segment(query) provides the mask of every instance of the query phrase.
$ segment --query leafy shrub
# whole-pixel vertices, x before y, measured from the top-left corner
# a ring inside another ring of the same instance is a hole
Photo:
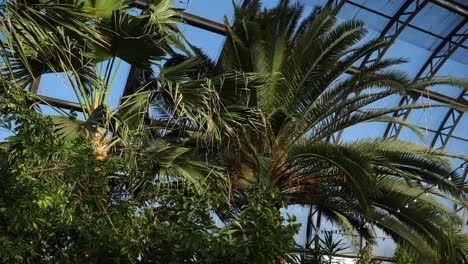
[[[222,195],[205,183],[193,184],[179,180],[171,179],[148,182],[137,190],[125,190],[131,186],[128,182],[131,174],[121,173],[131,171],[135,174],[147,174],[148,168],[130,168],[125,159],[118,156],[109,156],[102,160],[96,159],[93,148],[85,138],[78,138],[73,141],[66,141],[56,137],[49,119],[40,115],[34,111],[22,108],[17,114],[27,118],[16,118],[15,134],[0,149],[0,258],[1,263],[220,263],[274,263],[294,244],[293,235],[298,232],[299,225],[293,224],[295,217],[289,214],[288,224],[284,225],[280,210],[285,204],[278,190],[261,184],[246,189],[243,199],[244,204],[238,212],[227,210]],[[224,226],[217,226],[215,214],[224,210],[225,215],[229,215]],[[115,185],[116,180],[126,184]]]
[[[411,255],[401,247],[399,246],[397,246],[396,250],[395,250],[393,258],[396,264],[414,264],[416,263]]]

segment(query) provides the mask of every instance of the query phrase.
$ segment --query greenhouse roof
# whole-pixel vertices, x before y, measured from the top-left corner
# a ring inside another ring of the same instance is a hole
[[[414,1],[392,0],[377,1],[369,0],[319,0],[317,1],[297,1],[307,8],[329,5],[339,9],[338,18],[343,20],[350,19],[363,20],[369,32],[368,38],[379,36],[394,40],[394,45],[387,50],[382,50],[368,57],[349,72],[358,71],[359,66],[389,57],[404,57],[410,61],[399,67],[416,80],[441,76],[466,77],[468,73],[468,23],[468,9],[463,0],[422,0]],[[418,102],[425,104],[427,108],[409,111],[403,111],[394,114],[414,123],[425,131],[426,138],[420,139],[410,131],[396,124],[367,124],[345,131],[340,140],[354,139],[364,136],[394,138],[411,141],[417,141],[425,145],[461,153],[468,153],[468,117],[460,111],[435,106],[442,103],[450,103],[463,107],[468,107],[468,93],[459,89],[446,86],[439,86],[414,92],[404,98],[395,97],[393,102],[384,102],[390,105]],[[216,1],[207,6],[203,1],[192,0],[190,1],[180,1],[174,5],[185,10],[182,17],[186,24],[179,25],[189,42],[199,47],[211,57],[217,57],[225,38],[224,18],[233,19],[233,4],[230,0]],[[79,109],[79,105],[60,100],[41,86],[37,91],[51,102],[57,105]],[[144,8],[144,1],[137,1],[135,5],[140,8]],[[272,7],[275,1],[269,1],[264,5]],[[122,67],[122,73],[129,68]],[[241,4],[239,0],[235,4]]]

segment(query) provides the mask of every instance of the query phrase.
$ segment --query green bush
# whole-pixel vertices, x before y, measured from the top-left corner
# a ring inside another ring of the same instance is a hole
[[[398,245],[395,251],[393,257],[396,264],[416,264],[416,263],[411,255],[401,247],[399,246]]]
[[[109,156],[103,160],[95,159],[94,150],[87,140],[80,138],[70,142],[56,137],[49,119],[27,109],[21,109],[21,115],[28,118],[16,118],[15,134],[0,149],[0,236],[0,262],[5,263],[220,263],[276,263],[278,257],[285,255],[286,250],[294,245],[293,237],[298,231],[299,225],[292,223],[296,220],[291,214],[286,225],[279,209],[285,205],[277,189],[261,184],[247,188],[242,199],[244,204],[239,211],[230,212],[222,195],[205,183],[193,184],[178,179],[156,180],[132,191],[126,191],[129,185],[127,177],[133,176],[137,179],[149,171],[146,167],[131,168],[124,158],[117,156]],[[216,212],[227,214],[224,227],[220,222],[216,223]],[[121,173],[132,170],[132,174]],[[119,186],[118,181],[127,183]]]

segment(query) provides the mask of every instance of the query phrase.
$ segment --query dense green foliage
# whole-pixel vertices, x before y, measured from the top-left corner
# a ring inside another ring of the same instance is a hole
[[[393,258],[396,264],[415,264],[414,258],[410,255],[402,248],[398,246],[397,245]]]
[[[236,220],[220,227],[215,224],[214,212],[224,200],[223,196],[209,190],[209,186],[202,184],[195,186],[182,181],[156,182],[145,190],[145,204],[111,190],[113,183],[119,176],[116,172],[128,169],[124,159],[112,156],[102,160],[96,159],[93,146],[80,137],[70,142],[55,136],[50,118],[46,118],[34,111],[16,106],[14,111],[10,108],[10,114],[16,122],[15,133],[0,150],[2,171],[0,205],[0,258],[3,263],[192,263],[218,263],[222,259],[227,259],[227,263],[248,263],[253,260],[257,263],[275,263],[276,258],[284,253],[286,249],[294,245],[292,237],[298,230],[298,226],[293,224],[293,217],[286,226],[278,209],[285,204],[278,192],[268,186],[259,184],[245,193],[245,204]]]
[[[465,206],[466,187],[461,176],[452,170],[449,158],[467,159],[463,156],[396,140],[359,140],[342,143],[329,140],[343,129],[367,122],[389,122],[400,123],[422,135],[412,124],[387,116],[401,107],[375,108],[380,100],[420,88],[441,84],[468,87],[463,80],[440,79],[411,82],[405,74],[390,67],[403,63],[404,59],[386,59],[361,68],[359,73],[349,77],[345,71],[367,54],[392,44],[383,39],[364,40],[366,31],[361,21],[337,22],[333,10],[313,10],[302,22],[303,8],[284,0],[272,9],[261,10],[259,0],[242,7],[236,7],[234,25],[227,25],[228,35],[219,59],[213,62],[197,48],[185,43],[176,26],[178,11],[171,8],[169,0],[148,1],[148,7],[139,14],[133,13],[129,1],[43,1],[3,2],[0,7],[2,43],[0,118],[2,127],[13,133],[0,147],[0,261],[10,263],[273,263],[296,260],[285,252],[294,245],[293,235],[300,229],[292,215],[285,219],[280,210],[290,205],[316,206],[324,217],[352,234],[357,233],[368,241],[370,250],[374,234],[373,227],[380,228],[404,247],[417,263],[455,263],[468,252],[468,240],[456,230],[462,220],[435,197],[441,197]],[[42,74],[54,74],[72,88],[82,114],[53,107],[57,113],[51,116],[42,115],[37,103],[45,100],[30,92]],[[106,101],[122,60],[132,66],[130,82],[132,89],[113,110]],[[415,201],[410,210],[403,210],[406,203],[432,183],[440,187]],[[331,255],[340,245],[325,237]],[[424,106],[411,105],[406,108],[420,108]]]
[[[0,262],[5,263],[216,263],[223,259],[237,263],[275,263],[279,256],[284,256],[286,249],[294,245],[293,236],[299,229],[292,216],[287,224],[279,210],[287,204],[274,185],[257,184],[244,193],[244,207],[222,223],[215,215],[227,206],[222,169],[195,158],[191,149],[171,138],[166,139],[159,129],[149,129],[142,126],[152,92],[143,91],[123,99],[118,109],[108,109],[105,100],[112,84],[115,56],[148,71],[153,61],[171,53],[171,45],[179,45],[174,37],[177,32],[173,25],[176,12],[169,8],[169,1],[157,1],[150,5],[150,9],[135,17],[129,17],[127,4],[117,1],[96,1],[96,9],[91,6],[82,7],[81,3],[61,4],[42,2],[2,4],[2,35],[8,37],[3,43],[1,110],[1,126],[13,134],[0,147]],[[39,98],[23,89],[25,85],[41,74],[49,72],[69,80],[82,108],[84,120],[77,118],[75,113],[58,110],[59,116],[44,116],[34,104]],[[102,62],[108,67],[100,72]]]

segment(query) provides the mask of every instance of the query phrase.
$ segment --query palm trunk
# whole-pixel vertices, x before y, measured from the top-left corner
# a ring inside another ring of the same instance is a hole
[[[102,134],[102,129],[98,129],[98,131],[95,135],[93,142],[94,148],[94,153],[97,160],[104,160],[107,156],[107,143],[105,139]]]
[[[286,264],[285,260],[282,256],[278,256],[279,262],[281,264]]]
[[[315,236],[315,249],[318,253],[320,250],[320,237],[321,219],[321,210],[317,209],[317,220]]]
[[[311,205],[309,209],[308,217],[307,221],[306,232],[306,241],[305,248],[307,249],[311,247],[312,241],[312,233],[313,221],[314,209],[312,205]]]

